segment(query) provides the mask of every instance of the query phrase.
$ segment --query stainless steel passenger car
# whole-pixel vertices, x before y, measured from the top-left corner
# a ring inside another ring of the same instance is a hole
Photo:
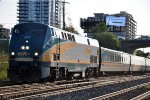
[[[121,72],[125,73],[129,71],[130,69],[130,54],[129,54],[122,52],[109,49],[101,47],[101,58],[102,62],[101,63],[101,67],[100,71],[106,73],[123,73]]]
[[[131,55],[131,67],[130,71],[133,72],[142,72],[146,71],[146,58],[133,55]]]

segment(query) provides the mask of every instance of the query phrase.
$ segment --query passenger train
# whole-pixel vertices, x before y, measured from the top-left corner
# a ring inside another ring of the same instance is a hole
[[[105,48],[99,46],[99,44],[97,40],[86,37],[72,33],[56,28],[46,25],[38,23],[24,23],[15,25],[11,34],[11,38],[9,46],[9,50],[10,56],[9,63],[8,76],[11,81],[39,81],[43,79],[72,79],[75,77],[86,78],[91,76],[96,77],[104,73],[117,73],[140,72],[146,72],[150,70],[150,59],[145,58],[132,55],[126,53]]]

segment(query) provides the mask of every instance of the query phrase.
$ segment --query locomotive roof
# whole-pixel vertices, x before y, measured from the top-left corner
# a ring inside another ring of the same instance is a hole
[[[118,53],[120,53],[129,54],[122,51],[119,51],[106,48],[102,47],[100,48],[102,49],[113,52]]]
[[[99,47],[99,44],[97,40],[95,39],[90,38],[86,37],[73,33],[63,30],[50,26],[48,27],[52,28],[55,34],[54,35],[62,39],[63,39],[61,32],[65,32],[63,33],[74,35],[76,42],[79,43],[89,45],[88,42],[89,41],[90,42],[90,46],[94,46]]]

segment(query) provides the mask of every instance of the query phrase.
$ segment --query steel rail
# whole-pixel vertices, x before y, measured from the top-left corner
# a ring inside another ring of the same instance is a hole
[[[107,94],[97,97],[90,99],[88,100],[107,100],[105,99],[109,100],[108,99],[116,96],[122,94],[126,93],[132,90],[136,90],[135,89],[143,87],[150,84],[150,82],[146,83],[138,85],[125,89],[118,91]]]
[[[150,91],[149,91],[147,92],[146,92],[138,96],[131,99],[129,100],[141,100],[149,96],[150,96]]]

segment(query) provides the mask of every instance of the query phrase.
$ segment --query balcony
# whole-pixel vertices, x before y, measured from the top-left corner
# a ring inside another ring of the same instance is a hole
[[[35,7],[40,7],[40,4],[35,4]]]
[[[24,7],[17,9],[17,11],[28,11],[28,8],[22,8]]]
[[[18,2],[18,4],[30,4],[27,2]]]
[[[49,1],[44,1],[41,3],[45,4],[49,4]]]
[[[28,15],[26,15],[22,14],[21,16],[21,14],[17,17],[20,18],[18,17],[22,18],[20,17],[28,18]]]
[[[36,15],[35,18],[37,19],[42,17],[40,15]]]
[[[47,12],[42,12],[43,15],[48,15],[50,13],[46,11]]]
[[[40,1],[38,1],[33,4],[40,4]]]
[[[18,7],[28,7],[28,4],[20,4],[18,5],[16,6]]]
[[[39,6],[37,9],[36,7],[34,11],[40,11],[40,10]]]
[[[28,15],[28,13],[24,13],[20,12],[16,14],[20,15],[18,16],[24,15]]]

